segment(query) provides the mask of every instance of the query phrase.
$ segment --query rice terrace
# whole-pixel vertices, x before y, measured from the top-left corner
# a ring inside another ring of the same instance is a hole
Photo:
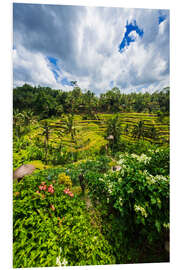
[[[118,78],[113,77],[113,72],[103,77],[103,66],[101,75],[105,83],[108,77],[108,84],[102,84],[102,90],[98,83],[84,85],[87,80],[84,74],[87,64],[90,73],[91,62],[82,63],[83,72],[77,64],[78,73],[71,73],[68,64],[70,60],[75,65],[75,59],[66,58],[53,45],[53,31],[59,26],[65,41],[67,37],[62,31],[60,22],[62,15],[63,21],[74,19],[69,16],[75,13],[78,22],[83,15],[92,20],[92,14],[105,24],[107,12],[114,12],[115,8],[102,8],[101,16],[97,8],[76,7],[24,4],[14,4],[14,76],[13,99],[13,268],[123,264],[169,262],[169,187],[170,181],[169,172],[170,112],[169,103],[170,89],[165,70],[160,73],[164,81],[159,83],[151,84],[152,77],[156,80],[157,76],[152,72],[149,85],[143,84],[146,75],[147,79],[151,76],[146,74],[145,67],[143,79],[138,75],[134,84],[132,76],[125,84],[122,77],[122,86]],[[141,25],[141,16],[145,20],[143,12],[147,13],[150,19],[152,15],[157,18],[156,26],[160,36],[168,21],[168,11],[153,10],[150,14],[145,10],[132,21],[128,21],[128,16],[121,8],[117,9],[125,19],[125,35],[118,44],[116,58],[112,54],[113,62],[120,57],[118,66],[130,49],[136,51],[136,43],[145,42],[146,24]],[[45,46],[39,45],[32,39],[36,35],[48,38]],[[48,13],[53,30],[49,32],[42,22]],[[95,30],[93,23],[88,24],[88,18],[86,22],[92,32],[87,38],[90,43]],[[103,45],[102,56],[111,57],[105,52],[110,47]],[[28,69],[33,68],[37,73],[30,72],[22,65],[29,62]],[[157,62],[153,62],[152,69],[158,73]],[[29,27],[30,14],[35,19]],[[138,82],[146,88],[137,89]],[[139,45],[141,50],[145,50],[146,45]],[[41,53],[36,51],[38,46],[43,49]],[[38,60],[41,67],[38,74]],[[52,39],[49,44],[48,32]],[[101,80],[94,75],[93,80]],[[159,61],[164,57],[159,54]],[[128,72],[133,76],[131,68]],[[126,71],[120,74],[126,76]],[[59,44],[64,51],[66,48]],[[38,27],[34,28],[38,20]],[[74,41],[72,32],[70,37]],[[23,40],[19,38],[23,34]],[[137,37],[133,36],[135,31]],[[147,66],[151,67],[148,61]],[[92,67],[96,68],[97,63]]]

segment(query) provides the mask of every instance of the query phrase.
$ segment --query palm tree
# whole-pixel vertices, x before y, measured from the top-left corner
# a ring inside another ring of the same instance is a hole
[[[118,143],[120,139],[121,131],[121,125],[118,115],[117,116],[109,120],[108,119],[107,125],[106,136],[105,136],[109,141],[109,145],[114,152],[114,148],[118,146]]]
[[[42,126],[43,130],[43,131],[42,135],[44,136],[44,140],[45,154],[45,162],[47,165],[47,160],[48,146],[50,131],[50,127],[48,125],[47,121],[44,121]]]
[[[76,135],[76,130],[74,120],[74,115],[72,114],[70,115],[68,115],[65,122],[66,126],[66,132],[70,134],[71,134],[72,139],[74,140],[74,136]]]
[[[144,140],[144,130],[145,132],[144,125],[144,121],[140,120],[137,125],[136,124],[132,132],[134,138],[138,138],[138,141],[142,136]]]
[[[33,116],[33,112],[30,110],[26,110],[28,111],[24,111],[22,112],[24,120],[24,125],[27,126],[30,124]]]
[[[14,110],[13,113],[13,130],[15,135],[19,138],[24,134],[23,121],[24,123],[24,115],[17,109],[18,110]]]

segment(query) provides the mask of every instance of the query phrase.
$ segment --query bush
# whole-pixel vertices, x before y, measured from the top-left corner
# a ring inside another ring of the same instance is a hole
[[[104,237],[97,228],[92,227],[90,217],[87,212],[85,203],[80,200],[78,196],[66,191],[65,186],[59,184],[57,180],[51,180],[56,175],[52,169],[30,176],[26,176],[20,183],[14,183],[13,190],[13,268],[36,267],[40,267],[61,266],[66,265],[70,266],[75,265],[86,265],[111,264],[115,263],[115,259],[112,253],[112,248]],[[45,173],[49,174],[45,177]]]
[[[69,188],[73,187],[72,186],[72,182],[69,176],[64,173],[62,173],[58,175],[58,180],[59,184],[62,184]]]
[[[149,163],[147,164],[147,168],[149,172],[153,175],[159,174],[164,175],[164,176],[169,175],[170,157],[170,154],[169,147],[161,147],[163,148],[159,148],[153,151],[150,150],[148,154],[151,158]]]
[[[120,171],[116,172],[109,171],[107,174],[99,174],[95,172],[91,172],[87,173],[86,177],[90,194],[93,201],[98,202],[104,214],[103,221],[107,220],[107,224],[104,227],[104,231],[109,239],[110,242],[113,246],[118,263],[139,262],[140,251],[143,245],[146,250],[147,245],[155,246],[158,244],[160,250],[164,245],[165,239],[168,238],[169,230],[169,177],[162,175],[153,175],[149,172],[161,171],[159,167],[157,171],[155,166],[159,166],[160,162],[156,165],[154,162],[159,156],[160,151],[156,151],[149,157],[144,154],[140,155],[132,154],[121,154],[117,163],[121,167]],[[155,169],[151,168],[152,163]]]

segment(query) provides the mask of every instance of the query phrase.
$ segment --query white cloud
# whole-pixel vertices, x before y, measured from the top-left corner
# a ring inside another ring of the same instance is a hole
[[[36,19],[40,20],[37,30],[32,28],[24,14],[24,26],[15,16],[15,24],[14,39],[16,47],[14,54],[14,79],[15,83],[29,79],[31,83],[49,86],[53,88],[60,88],[66,90],[72,88],[68,86],[62,86],[60,82],[60,78],[67,78],[69,81],[76,80],[80,87],[92,90],[98,93],[108,90],[112,80],[115,86],[117,86],[124,91],[137,90],[146,88],[150,89],[162,87],[169,85],[169,22],[168,11],[164,11],[167,19],[158,24],[159,10],[128,9],[114,8],[70,7],[65,14],[66,7],[52,7],[50,6],[45,9],[39,9],[42,14],[38,14],[38,18],[32,7],[31,10],[27,9]],[[118,49],[126,30],[125,25],[135,20],[139,28],[143,30],[144,34],[142,38],[134,31],[129,34],[135,41],[130,44],[123,53],[119,53]],[[56,57],[59,61],[60,72],[57,71],[60,77],[57,82],[46,58],[48,56]],[[41,15],[44,21],[49,14],[48,20],[49,26],[44,29],[41,20]],[[52,43],[48,41],[46,45],[42,46],[42,38],[52,39]],[[53,46],[53,39],[54,41],[59,46]],[[25,35],[25,28],[29,35]],[[19,24],[19,28],[15,26]]]

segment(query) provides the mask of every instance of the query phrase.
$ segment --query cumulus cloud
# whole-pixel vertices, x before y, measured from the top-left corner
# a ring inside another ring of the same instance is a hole
[[[123,92],[135,91],[146,91],[144,90],[154,91],[169,85],[169,14],[168,10],[155,10],[89,7],[23,4],[14,4],[13,12],[14,54],[13,65],[14,63],[14,85],[19,85],[25,82],[35,85],[45,85],[57,89],[70,90],[69,82],[75,80],[84,89],[90,89],[98,94],[104,92],[113,86],[118,86]],[[126,49],[120,53],[119,49],[121,42],[126,39]]]

